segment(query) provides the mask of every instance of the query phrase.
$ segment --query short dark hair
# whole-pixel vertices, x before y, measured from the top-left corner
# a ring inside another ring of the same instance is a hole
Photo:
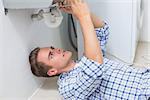
[[[31,52],[29,56],[29,61],[31,66],[31,70],[34,75],[38,77],[52,77],[47,74],[48,70],[52,68],[52,67],[47,65],[42,62],[38,62],[37,59],[38,54],[40,50],[40,48],[38,47],[33,50]]]

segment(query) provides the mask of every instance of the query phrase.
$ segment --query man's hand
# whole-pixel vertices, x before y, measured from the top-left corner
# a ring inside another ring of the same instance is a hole
[[[61,1],[59,4],[59,6],[60,10],[61,10],[66,13],[71,14],[72,14],[72,12],[71,5],[70,5],[66,3],[68,0],[66,0],[62,3]]]
[[[76,12],[72,12],[74,11],[78,11],[74,8],[77,8],[75,6],[71,7],[71,5],[69,1],[71,1],[69,0],[64,0],[63,4],[61,1],[59,4],[60,10],[61,10],[66,13],[71,14],[72,14],[75,16],[75,14]],[[104,22],[96,16],[94,14],[90,13],[90,14],[94,27],[95,28],[99,28],[104,26]],[[83,4],[87,7],[83,10],[83,9],[82,6],[81,6],[78,4],[80,7],[79,10],[80,12],[78,12],[77,13],[82,13],[83,14],[82,15],[79,15],[81,16],[85,16],[81,11],[85,11],[83,12],[85,13],[88,12],[89,14],[89,11],[87,5],[88,4]],[[78,0],[70,0],[72,1],[76,1]],[[74,9],[76,10],[72,10],[72,8]],[[80,8],[81,8],[82,8],[81,10]]]
[[[90,12],[86,2],[85,2],[82,0],[65,0],[63,4],[61,2],[60,5],[60,9],[65,12],[71,14],[72,14],[79,20],[83,19],[81,18],[85,16],[90,16]]]
[[[69,2],[70,5],[71,3],[71,7],[73,15],[77,17],[76,18],[79,20],[83,20],[81,19],[85,16],[90,16],[90,13],[87,3],[82,0],[68,0]]]
[[[87,5],[87,3],[86,3],[81,0],[65,0],[65,4],[64,5],[60,5],[60,7],[63,11],[74,15],[79,21],[81,27],[84,40],[84,52],[85,56],[100,63],[103,63],[103,58],[101,49],[99,45],[99,42],[96,35],[96,31],[95,33],[93,22],[97,21],[95,20],[92,21],[92,20],[89,9]],[[71,5],[67,7],[64,6],[67,5]]]

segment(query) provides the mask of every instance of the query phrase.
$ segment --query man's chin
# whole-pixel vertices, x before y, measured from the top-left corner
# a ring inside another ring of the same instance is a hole
[[[72,56],[72,52],[70,51],[66,51],[66,53],[69,57],[70,59]]]
[[[72,59],[72,52],[69,52],[70,59]]]
[[[72,60],[72,52],[68,52],[68,61]]]

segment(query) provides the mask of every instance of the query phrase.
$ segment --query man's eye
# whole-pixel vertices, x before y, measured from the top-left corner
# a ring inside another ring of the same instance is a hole
[[[53,56],[51,56],[50,59],[53,59]]]
[[[50,59],[54,58],[53,57],[53,53],[51,51],[50,55]]]
[[[55,49],[53,46],[50,47],[52,50]]]

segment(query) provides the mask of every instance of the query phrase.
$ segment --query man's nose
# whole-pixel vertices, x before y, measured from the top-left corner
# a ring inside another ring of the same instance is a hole
[[[55,52],[59,54],[61,53],[61,50],[60,49],[56,49]]]

